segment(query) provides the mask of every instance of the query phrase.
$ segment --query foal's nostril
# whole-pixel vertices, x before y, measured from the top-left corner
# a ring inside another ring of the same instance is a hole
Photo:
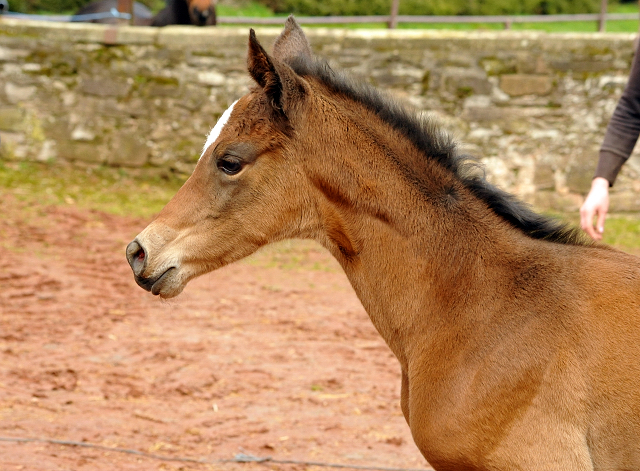
[[[146,253],[143,247],[139,244],[137,240],[134,240],[127,246],[126,251],[126,256],[127,260],[133,271],[135,275],[139,276],[142,272],[144,268],[146,257]]]

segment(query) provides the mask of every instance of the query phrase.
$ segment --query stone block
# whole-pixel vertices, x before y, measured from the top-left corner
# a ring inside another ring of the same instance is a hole
[[[156,44],[164,48],[184,50],[184,49],[205,50],[213,51],[216,53],[227,53],[237,48],[239,53],[240,48],[243,48],[246,55],[246,46],[248,35],[248,28],[237,27],[211,28],[194,28],[190,26],[168,26],[163,28],[159,28]],[[263,44],[269,44],[273,42],[279,33],[278,29],[272,28],[254,28],[258,37]]]
[[[599,74],[610,70],[614,68],[612,63],[608,61],[584,60],[574,59],[576,60],[564,60],[554,61],[549,64],[553,69],[563,72],[585,74]]]
[[[378,65],[376,61],[366,60],[359,59],[359,63],[350,68],[352,72],[366,80],[370,78],[375,85],[384,88],[406,88],[414,84],[421,84],[424,78],[425,72],[423,66],[416,66],[394,55],[392,58],[385,58],[382,64]],[[366,64],[373,65],[370,69],[363,66]]]
[[[26,101],[32,98],[35,94],[37,90],[37,86],[22,86],[16,85],[11,82],[6,82],[4,88],[5,95],[10,103],[15,104]]]
[[[26,57],[29,55],[29,51],[23,49],[11,48],[0,46],[0,62],[8,61],[12,61]]]
[[[55,160],[57,156],[56,145],[56,141],[52,140],[45,140],[42,144],[42,146],[36,158],[39,162],[49,162]]]
[[[72,141],[79,141],[90,142],[94,140],[96,136],[95,132],[90,128],[86,127],[82,124],[80,124],[72,131],[71,136]]]
[[[26,138],[24,133],[2,132],[0,135],[0,144],[5,144],[14,146],[22,144],[25,142]]]
[[[224,84],[226,80],[224,75],[218,72],[214,71],[204,71],[197,74],[197,79],[198,83],[205,85],[214,86],[219,86]]]
[[[461,118],[466,121],[477,123],[483,126],[494,125],[503,130],[507,123],[519,119],[520,115],[514,109],[497,106],[468,106],[464,108]]]
[[[157,41],[159,30],[158,28],[154,28],[134,26],[125,25],[123,26],[119,26],[116,39],[118,44],[134,44],[138,45],[153,44]]]
[[[523,51],[518,54],[516,71],[506,72],[507,73],[532,74],[533,75],[546,75],[551,73],[548,65],[544,57],[537,55],[528,51]]]
[[[534,173],[534,184],[537,191],[544,190],[551,190],[555,189],[555,174],[553,166],[548,164],[537,162]]]
[[[574,194],[562,194],[552,191],[537,191],[533,196],[533,201],[530,202],[537,210],[548,210],[566,213],[572,213],[577,214],[584,198],[580,195]]]
[[[580,162],[570,166],[566,173],[566,184],[570,192],[586,195],[589,192],[595,171],[596,160],[592,159],[590,161]]]
[[[0,107],[0,130],[17,132],[24,131],[26,127],[26,114],[24,110],[20,108],[4,108]]]
[[[640,193],[633,191],[619,191],[621,192],[612,191],[610,195],[610,212],[637,212],[640,207]]]
[[[446,91],[461,98],[474,94],[483,95],[490,95],[493,87],[487,78],[485,72],[480,70],[457,68],[449,68],[442,73],[442,82]]]
[[[511,96],[534,95],[548,95],[553,89],[552,77],[545,75],[511,74],[500,76],[500,88],[506,93]]]
[[[191,111],[200,110],[204,104],[209,100],[209,90],[204,87],[188,84],[183,88],[182,96],[178,105]]]
[[[111,77],[105,77],[101,78],[86,78],[82,80],[81,91],[86,94],[101,97],[115,97],[119,98],[124,97],[128,94],[131,89],[131,84],[124,80]]]
[[[59,140],[57,146],[57,155],[62,159],[70,161],[92,164],[101,164],[105,163],[104,151],[93,143],[67,140]]]
[[[16,38],[22,39],[26,42],[30,40],[41,41],[45,42],[69,44],[75,42],[101,42],[103,38],[105,26],[101,25],[86,23],[75,23],[29,20],[17,18],[2,17],[2,29],[4,34]]]
[[[23,155],[24,153],[25,134],[20,133],[4,132],[0,132],[0,159],[9,160],[17,160],[21,154],[21,149]]]
[[[489,57],[481,59],[480,64],[482,68],[483,68],[487,75],[492,76],[497,76],[505,74],[515,73],[517,69],[515,60],[511,57],[507,58],[495,57]]]
[[[141,167],[147,164],[149,159],[150,150],[145,141],[141,136],[122,132],[114,138],[106,163],[113,166],[132,167]]]
[[[161,84],[153,83],[148,86],[145,92],[149,97],[165,97],[176,98],[180,97],[181,93],[180,89],[177,85]]]

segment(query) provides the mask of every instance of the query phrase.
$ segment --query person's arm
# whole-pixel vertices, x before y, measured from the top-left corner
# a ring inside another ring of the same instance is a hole
[[[637,49],[634,58],[628,82],[608,124],[604,139],[600,149],[599,159],[591,189],[580,210],[581,226],[594,240],[601,240],[604,229],[604,225],[609,206],[609,187],[613,185],[620,170],[631,154],[640,134],[640,57],[640,50]]]

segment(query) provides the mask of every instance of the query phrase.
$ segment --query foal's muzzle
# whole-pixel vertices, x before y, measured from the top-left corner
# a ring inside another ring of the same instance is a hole
[[[143,274],[147,265],[147,253],[142,245],[137,240],[133,240],[126,248],[126,258],[133,271],[136,283],[142,288],[157,296],[160,293],[170,279],[176,267],[169,267],[162,273],[157,276],[151,277],[144,277]]]

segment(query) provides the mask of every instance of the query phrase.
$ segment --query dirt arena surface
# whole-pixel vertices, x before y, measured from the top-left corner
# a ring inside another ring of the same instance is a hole
[[[74,441],[137,450],[162,456],[206,460],[214,464],[167,461],[95,448],[72,447],[40,442],[19,443],[0,441],[0,470],[188,470],[327,469],[306,464],[252,463],[220,463],[215,460],[231,459],[239,453],[276,459],[376,467],[429,468],[412,441],[399,407],[400,375],[398,363],[377,333],[336,262],[317,245],[305,242],[285,244],[193,281],[180,296],[165,303],[136,286],[123,254],[126,245],[149,221],[121,217],[75,207],[25,204],[10,194],[0,195],[0,436]]]

